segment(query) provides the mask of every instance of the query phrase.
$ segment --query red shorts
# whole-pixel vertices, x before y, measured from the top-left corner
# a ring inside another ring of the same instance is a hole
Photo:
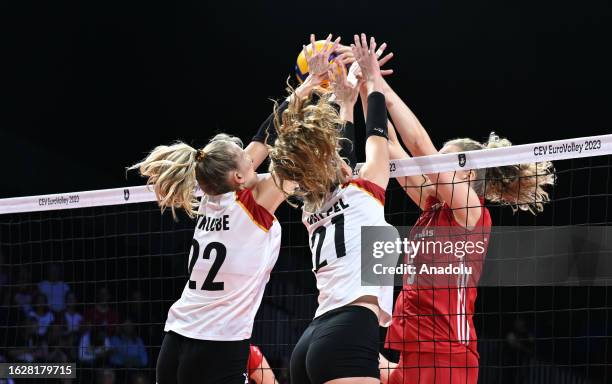
[[[465,353],[412,353],[402,352],[397,368],[390,374],[388,384],[477,384],[478,378],[478,369],[479,361],[476,355],[469,351]]]

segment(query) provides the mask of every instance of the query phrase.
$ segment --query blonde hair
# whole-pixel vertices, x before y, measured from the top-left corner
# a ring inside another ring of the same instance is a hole
[[[315,211],[321,208],[330,193],[342,180],[341,167],[342,160],[339,154],[341,139],[341,131],[338,127],[343,124],[338,112],[330,100],[331,93],[316,89],[310,96],[300,99],[293,93],[286,110],[279,116],[276,104],[274,114],[275,118],[274,122],[277,133],[277,138],[273,147],[270,147],[270,171],[276,184],[282,191],[285,180],[296,182],[299,186],[295,191],[288,195],[302,198],[307,210]]]
[[[510,205],[515,213],[517,210],[528,211],[535,214],[543,211],[544,204],[550,200],[545,187],[555,184],[555,176],[553,164],[547,160],[542,162],[503,166],[474,170],[476,174],[475,180],[470,181],[471,186],[478,195],[491,202]],[[499,138],[493,131],[487,142],[483,144],[468,138],[461,138],[448,141],[444,144],[458,147],[461,151],[468,151],[493,148],[509,147],[513,144],[507,138]]]
[[[242,143],[240,139],[226,134],[218,134],[202,149],[196,149],[180,141],[168,146],[164,145],[154,148],[144,160],[127,169],[139,169],[140,174],[147,178],[147,185],[152,185],[159,205],[163,212],[167,208],[171,209],[173,216],[176,220],[176,208],[182,208],[191,219],[197,215],[197,206],[198,202],[194,193],[197,184],[206,195],[216,195],[226,193],[236,189],[229,181],[228,173],[238,168],[238,153],[234,145],[235,144],[242,148]]]

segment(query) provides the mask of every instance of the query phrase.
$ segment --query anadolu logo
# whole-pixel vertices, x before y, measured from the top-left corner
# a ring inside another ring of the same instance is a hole
[[[464,153],[460,153],[459,155],[458,153],[458,163],[460,167],[464,167],[466,163],[466,155]]]
[[[127,201],[128,201],[130,196],[130,192],[128,188],[124,189],[124,200]]]

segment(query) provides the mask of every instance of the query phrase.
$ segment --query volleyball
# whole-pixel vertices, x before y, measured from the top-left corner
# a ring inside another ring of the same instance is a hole
[[[300,84],[308,77],[309,71],[308,64],[303,51],[301,49],[296,61],[295,68],[296,78]],[[320,40],[315,42],[315,48],[317,52],[322,50],[325,46],[326,40]],[[338,55],[334,51],[329,57],[330,64]],[[312,53],[312,43],[305,47],[309,53]],[[331,41],[330,44],[334,44]],[[325,86],[327,84],[321,84]]]

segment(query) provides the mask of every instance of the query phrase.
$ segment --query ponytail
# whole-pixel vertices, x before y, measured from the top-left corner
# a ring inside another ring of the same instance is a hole
[[[239,153],[236,146],[242,149],[242,143],[239,138],[225,134],[218,134],[202,149],[196,149],[184,143],[179,141],[169,146],[158,146],[142,161],[128,168],[128,170],[139,169],[141,175],[148,178],[147,185],[152,185],[162,212],[167,208],[171,209],[173,216],[176,220],[176,208],[183,209],[191,219],[196,216],[198,201],[195,195],[195,189],[198,185],[206,195],[217,195],[229,192],[236,188],[229,180],[228,176],[231,171],[237,169],[238,164],[237,159]]]
[[[277,136],[274,146],[270,148],[270,172],[280,189],[285,181],[297,182],[299,186],[291,195],[303,200],[307,210],[314,211],[320,209],[330,193],[342,181],[341,164],[342,160],[339,153],[343,139],[338,127],[344,124],[330,99],[332,93],[316,90],[307,97],[299,99],[294,93],[285,111],[280,114],[276,113],[278,106],[275,107],[275,124]]]
[[[162,212],[167,208],[171,209],[173,216],[176,220],[176,208],[182,208],[191,218],[195,217],[197,202],[194,191],[197,184],[195,172],[198,162],[195,157],[201,157],[201,152],[182,142],[178,142],[169,146],[158,146],[142,161],[127,169],[139,169],[140,174],[147,178],[147,185],[152,185]]]

